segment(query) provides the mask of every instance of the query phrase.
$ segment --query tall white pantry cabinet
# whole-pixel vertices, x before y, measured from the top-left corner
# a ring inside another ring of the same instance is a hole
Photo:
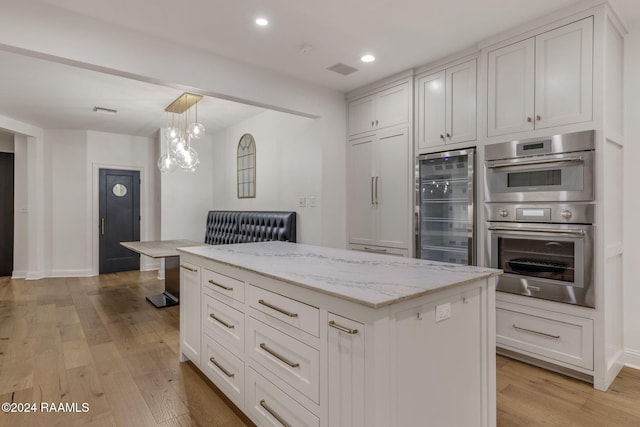
[[[413,169],[413,133],[412,122],[413,100],[413,79],[411,73],[389,78],[382,84],[356,91],[348,95],[347,186],[348,207],[348,224],[349,248],[356,250],[402,256],[411,256],[413,252],[412,226],[413,222],[413,195],[412,191]]]

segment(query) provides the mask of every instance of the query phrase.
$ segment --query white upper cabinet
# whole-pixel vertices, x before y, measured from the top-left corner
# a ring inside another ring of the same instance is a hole
[[[539,35],[489,52],[488,57],[488,78],[487,105],[488,137],[496,136],[588,121],[592,119],[593,67],[593,18],[589,17]]]
[[[355,100],[349,103],[348,112],[349,136],[365,133],[392,126],[409,122],[409,89],[407,81],[366,97]]]
[[[417,86],[418,94],[417,98],[418,124],[418,150],[450,143],[472,141],[476,140],[476,128],[477,70],[476,59],[419,78]]]
[[[526,40],[489,52],[488,63],[488,132],[490,136],[519,132],[533,129],[534,103],[534,56],[535,42],[534,37]]]
[[[445,143],[445,129],[446,125],[445,112],[445,105],[446,101],[445,90],[446,73],[443,69],[443,71],[420,78],[418,82],[418,117],[419,129],[418,144],[419,148],[425,148],[433,146],[437,146]]]
[[[592,119],[593,67],[593,17],[542,34],[536,37],[536,75],[535,84],[536,128],[543,128],[578,122],[588,121]]]

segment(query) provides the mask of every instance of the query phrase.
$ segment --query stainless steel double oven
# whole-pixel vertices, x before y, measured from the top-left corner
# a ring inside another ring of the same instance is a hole
[[[595,307],[593,283],[594,275],[594,184],[595,136],[593,130],[532,140],[513,141],[485,146],[485,184],[487,231],[487,253],[489,266],[502,269],[506,273],[498,277],[497,290],[588,307]]]

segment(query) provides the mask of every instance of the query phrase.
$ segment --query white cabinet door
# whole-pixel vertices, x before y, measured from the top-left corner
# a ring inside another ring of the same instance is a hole
[[[373,168],[374,162],[374,143],[375,137],[371,136],[350,141],[348,157],[348,207],[349,241],[357,244],[370,245],[374,243],[375,215],[374,185],[375,175]]]
[[[376,108],[375,127],[378,129],[409,122],[409,96],[408,83],[404,83],[379,92],[376,96]]]
[[[328,317],[328,332],[327,336],[328,342],[328,362],[329,414],[328,425],[332,427],[365,427],[365,360],[364,325],[329,312]]]
[[[585,19],[542,34],[536,37],[535,90],[536,128],[544,128],[592,120],[592,93],[593,17]]]
[[[593,98],[593,18],[590,17],[501,48],[488,53],[488,96],[487,103],[488,137],[559,126],[592,120]]]
[[[494,136],[530,130],[534,129],[534,57],[535,39],[532,38],[489,52],[488,57],[488,87],[487,100],[488,136]]]
[[[446,132],[445,137],[447,143],[453,143],[471,141],[476,139],[477,118],[476,111],[477,87],[476,59],[450,68],[446,69]]]
[[[441,145],[445,143],[446,124],[445,111],[446,99],[445,90],[446,72],[442,71],[431,75],[420,78],[418,82],[418,123],[419,128],[418,135],[418,148],[423,149]]]
[[[200,366],[201,326],[201,285],[200,280],[201,274],[200,267],[183,261],[181,261],[180,266],[180,346],[181,355],[180,358],[184,362],[185,357],[192,361],[195,365]]]
[[[477,70],[476,59],[469,61],[418,79],[418,150],[441,146],[447,143],[453,143],[471,141],[476,140],[477,102]]]
[[[353,101],[349,103],[348,112],[348,135],[354,135],[374,130],[375,128],[375,96],[370,96]]]
[[[376,143],[377,170],[374,180],[374,197],[377,214],[377,245],[394,248],[409,248],[408,240],[410,231],[411,209],[409,201],[411,186],[408,173],[409,163],[409,142],[408,129],[404,128],[397,131],[381,133]]]
[[[373,136],[350,141],[349,154],[348,210],[349,236],[349,243],[359,245],[407,249],[409,247],[411,215],[410,196],[411,187],[409,175],[409,139],[408,128],[398,130],[381,132],[378,136]]]
[[[350,102],[348,108],[348,135],[351,136],[369,132],[373,132],[380,129],[409,122],[410,110],[409,85],[406,81],[371,95]]]

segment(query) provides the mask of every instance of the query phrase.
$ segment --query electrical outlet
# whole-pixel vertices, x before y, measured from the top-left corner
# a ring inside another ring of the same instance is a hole
[[[306,198],[304,196],[300,196],[299,198],[298,196],[298,207],[305,207],[306,205]]]
[[[447,303],[436,306],[435,315],[436,319],[435,317],[436,322],[444,321],[445,320],[451,317],[451,303]]]

